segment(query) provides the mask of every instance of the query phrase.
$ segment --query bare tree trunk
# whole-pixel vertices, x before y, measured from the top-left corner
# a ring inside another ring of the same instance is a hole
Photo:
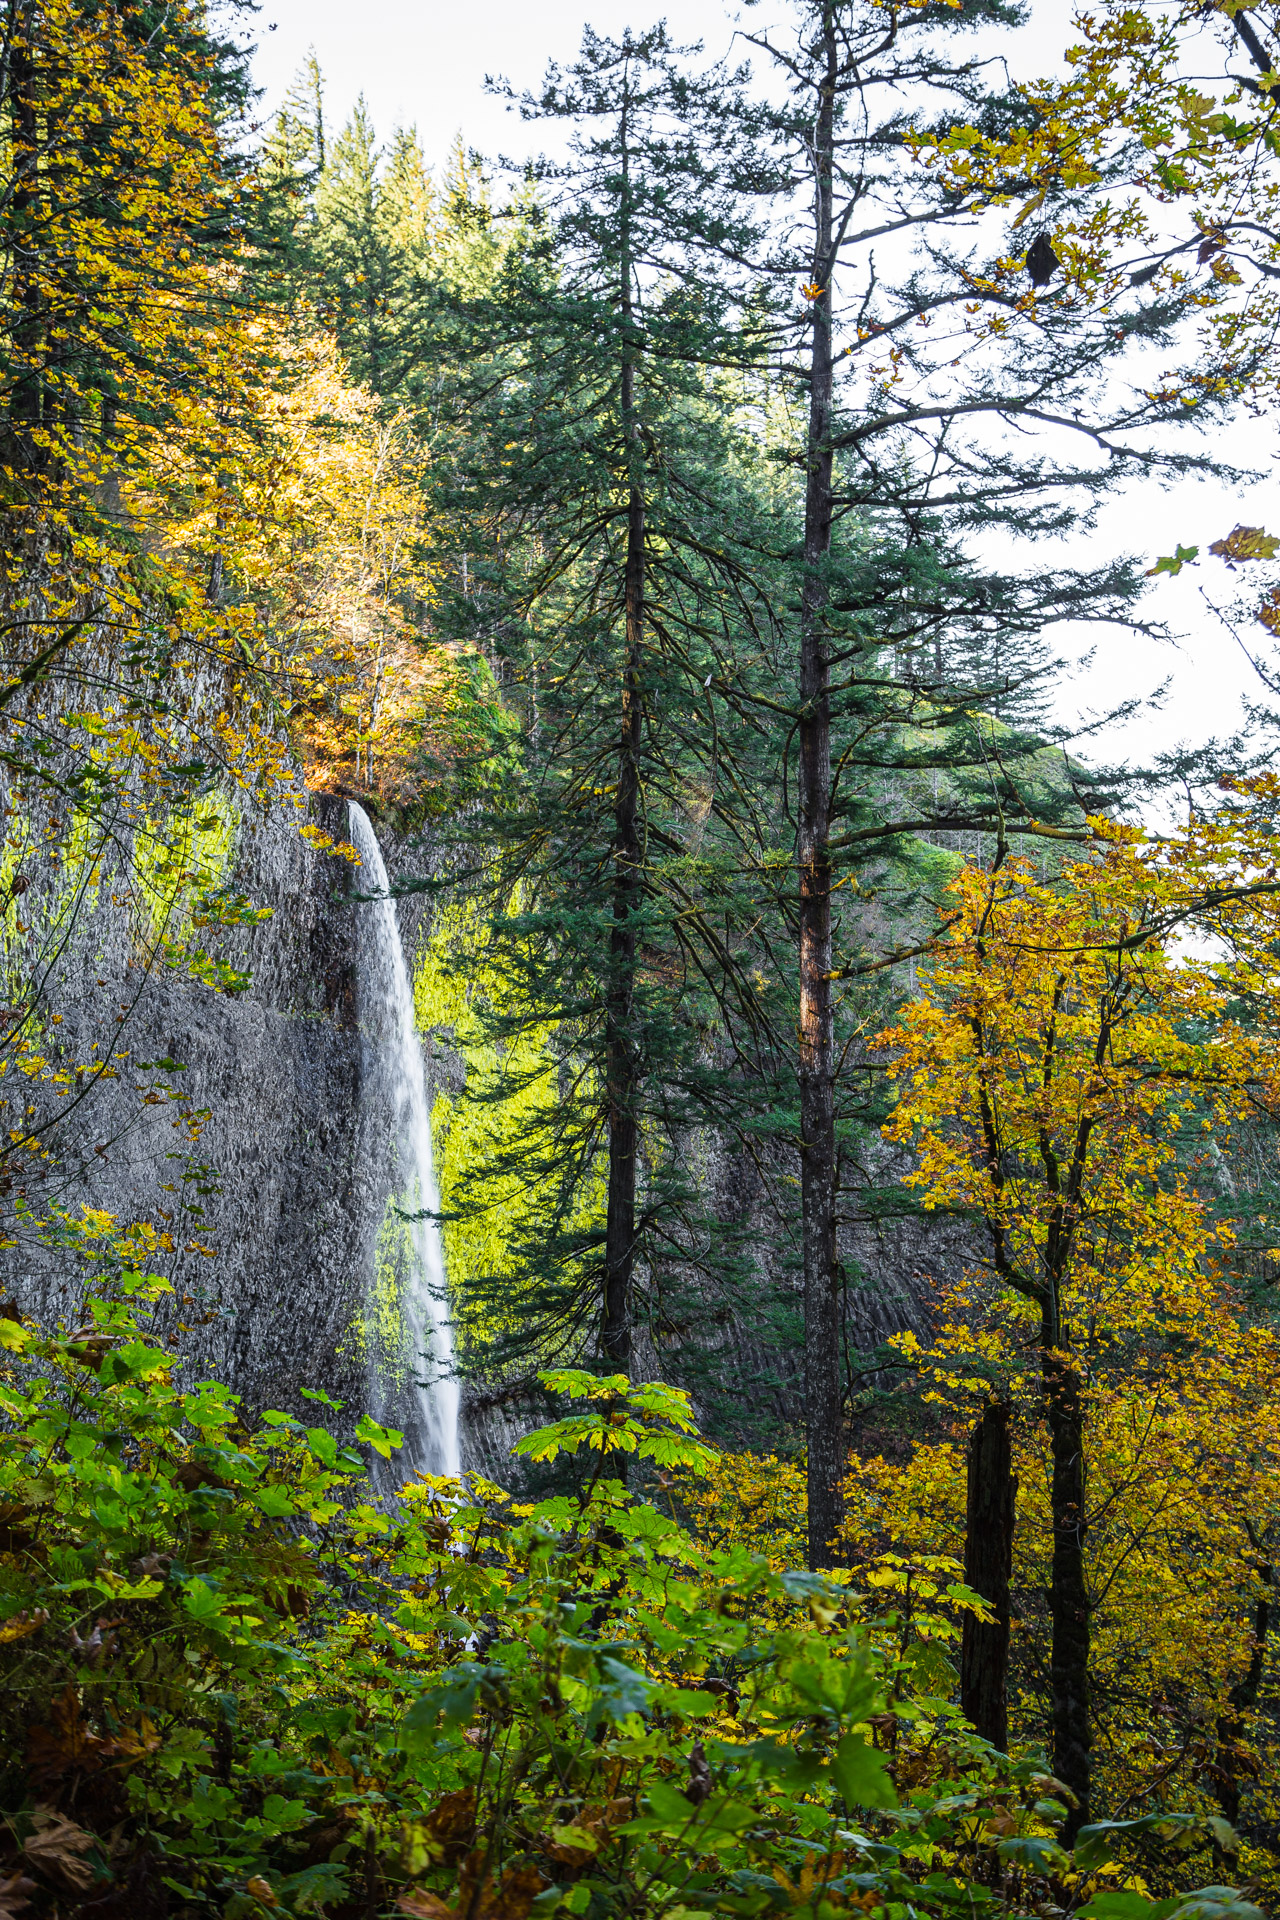
[[[642,719],[642,662],[645,580],[645,501],[640,472],[642,440],[635,402],[632,278],[629,239],[630,202],[627,151],[627,103],[624,96],[622,121],[621,264],[620,304],[624,331],[620,401],[624,451],[630,473],[625,571],[625,642],[614,844],[613,919],[606,1021],[606,1066],[609,1148],[604,1287],[601,1346],[605,1359],[621,1371],[629,1371],[632,1349],[632,1283],[635,1238],[638,1068],[631,1024],[634,1001],[636,942],[635,919],[641,900],[640,782],[639,771]]]
[[[1007,1689],[1010,1622],[1010,1586],[1016,1483],[1012,1473],[1008,1403],[989,1403],[971,1432],[968,1450],[967,1509],[965,1551],[965,1585],[990,1603],[994,1618],[986,1624],[967,1614],[964,1621],[961,1657],[961,1706],[978,1733],[1003,1753],[1008,1745]]]
[[[1089,1709],[1090,1618],[1085,1566],[1086,1496],[1080,1376],[1057,1348],[1057,1327],[1046,1325],[1043,1337],[1043,1380],[1051,1443],[1051,1507],[1053,1530],[1051,1593],[1052,1640],[1050,1673],[1053,1764],[1056,1775],[1071,1791],[1077,1804],[1069,1809],[1063,1837],[1068,1845],[1091,1816],[1091,1735]]]
[[[800,626],[799,820],[798,844],[799,900],[800,1094],[809,1563],[813,1567],[833,1564],[841,1515],[839,1485],[843,1464],[841,1388],[839,1362],[839,1274],[835,1231],[837,1178],[834,1085],[830,835],[831,784],[829,658],[826,613],[833,510],[831,281],[833,264],[833,169],[838,52],[833,11],[829,5],[823,13],[824,80],[815,128],[815,232],[804,555]]]
[[[606,1230],[603,1347],[605,1357],[623,1372],[631,1359],[631,1289],[635,1233],[637,1122],[636,1111],[637,1077],[634,1042],[629,1028],[633,1009],[636,942],[634,918],[640,903],[639,764],[642,712],[640,679],[644,581],[644,497],[639,488],[632,487],[629,498],[626,579],[626,656],[615,824],[615,864],[611,950],[612,975],[607,1012],[607,1067],[609,1127],[609,1174]]]

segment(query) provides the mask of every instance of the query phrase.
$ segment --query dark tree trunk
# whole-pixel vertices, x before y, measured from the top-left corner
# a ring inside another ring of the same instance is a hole
[[[1234,1826],[1238,1825],[1240,1813],[1241,1780],[1248,1758],[1244,1748],[1245,1716],[1257,1705],[1267,1652],[1274,1584],[1274,1566],[1270,1560],[1259,1559],[1255,1568],[1264,1591],[1255,1604],[1253,1634],[1249,1665],[1244,1678],[1233,1687],[1228,1697],[1228,1711],[1219,1717],[1217,1724],[1217,1762],[1215,1776],[1215,1790],[1225,1818]]]
[[[1054,1774],[1072,1791],[1077,1805],[1069,1808],[1064,1837],[1068,1845],[1090,1818],[1091,1780],[1089,1697],[1090,1622],[1084,1551],[1086,1522],[1083,1421],[1080,1378],[1047,1330],[1044,1341],[1043,1380],[1051,1443],[1051,1506],[1053,1533],[1051,1593],[1052,1644],[1050,1674]]]
[[[965,1585],[990,1603],[994,1618],[987,1624],[965,1615],[961,1656],[961,1702],[963,1711],[980,1735],[1002,1752],[1008,1751],[1007,1687],[1010,1622],[1010,1588],[1016,1485],[1012,1472],[1008,1404],[999,1402],[989,1404],[971,1432],[968,1450]]]
[[[642,715],[641,666],[644,578],[644,500],[640,489],[632,487],[629,500],[626,581],[626,654],[615,827],[614,925],[611,937],[611,981],[607,1013],[607,1066],[609,1130],[609,1176],[606,1233],[603,1344],[605,1359],[624,1372],[631,1359],[631,1292],[636,1212],[637,1078],[634,1040],[631,1032],[636,948],[635,916],[640,900],[639,767]]]
[[[815,225],[813,318],[799,666],[800,694],[798,804],[800,1058],[799,1063],[805,1335],[805,1370],[809,1563],[813,1567],[833,1564],[841,1515],[839,1488],[843,1462],[839,1329],[839,1272],[836,1243],[837,1170],[834,1083],[830,836],[831,783],[829,654],[826,615],[833,507],[831,279],[832,275],[834,138],[838,53],[833,11],[825,8],[823,30],[824,78],[815,128]]]
[[[620,407],[624,454],[629,471],[625,579],[625,640],[614,842],[613,919],[606,1018],[606,1073],[609,1140],[608,1186],[601,1346],[604,1359],[618,1371],[629,1371],[632,1349],[632,1288],[636,1211],[638,1066],[632,1025],[636,952],[635,918],[641,899],[640,785],[639,768],[642,731],[642,663],[645,585],[645,499],[641,479],[643,452],[635,395],[629,172],[627,153],[627,102],[624,97],[622,120],[623,161],[620,206],[621,249],[620,304],[624,331],[620,389]]]

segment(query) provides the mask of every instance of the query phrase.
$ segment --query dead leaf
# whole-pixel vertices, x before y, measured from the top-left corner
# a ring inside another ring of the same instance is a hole
[[[543,1875],[531,1862],[508,1869],[496,1888],[490,1880],[476,1896],[477,1876],[483,1867],[484,1853],[476,1849],[466,1859],[460,1873],[456,1912],[425,1890],[413,1890],[400,1901],[404,1911],[413,1913],[423,1920],[456,1920],[456,1915],[466,1913],[469,1920],[527,1920],[534,1900],[544,1887]],[[403,1906],[404,1898],[410,1898],[427,1904],[412,1908]]]
[[[95,1837],[49,1806],[39,1806],[34,1813],[35,1831],[23,1842],[23,1850],[35,1869],[51,1877],[68,1891],[85,1892],[96,1878],[95,1867],[81,1856],[96,1846]]]
[[[89,1667],[96,1667],[110,1659],[118,1649],[118,1640],[113,1630],[123,1625],[123,1621],[99,1618],[91,1632],[83,1639],[74,1626],[68,1629],[67,1644]]]
[[[92,1771],[102,1764],[104,1742],[85,1727],[81,1713],[78,1692],[72,1684],[52,1704],[49,1722],[29,1728],[27,1739],[27,1756],[36,1783],[50,1781],[74,1771]]]
[[[613,1843],[612,1829],[635,1817],[634,1802],[628,1798],[613,1798],[604,1805],[587,1805],[567,1823],[552,1825],[549,1830],[550,1842],[543,1842],[543,1851],[552,1859],[571,1868],[579,1868],[587,1864],[594,1854]],[[694,1752],[702,1753],[700,1746]]]
[[[1273,588],[1255,613],[1255,618],[1271,632],[1280,635],[1280,592]]]
[[[454,1865],[472,1844],[475,1832],[475,1794],[473,1789],[467,1788],[444,1795],[427,1817],[425,1825],[431,1840],[440,1850],[440,1855],[445,1864]]]
[[[711,1793],[713,1786],[713,1778],[706,1759],[702,1743],[698,1741],[691,1750],[689,1758],[690,1780],[684,1796],[695,1806],[700,1805]]]
[[[282,1586],[272,1587],[267,1596],[271,1605],[276,1612],[284,1617],[298,1619],[306,1618],[310,1607],[310,1596],[305,1588],[287,1583]]]
[[[276,1892],[264,1878],[255,1875],[246,1882],[245,1891],[267,1907],[274,1908],[279,1904]]]
[[[187,1460],[172,1471],[172,1480],[185,1491],[192,1492],[202,1487],[226,1490],[231,1484],[207,1464],[198,1460]]]
[[[428,1890],[412,1889],[398,1896],[396,1904],[399,1911],[407,1915],[413,1916],[413,1920],[455,1920],[453,1909]]]
[[[84,1724],[76,1688],[70,1684],[53,1703],[49,1722],[29,1728],[27,1739],[27,1757],[35,1784],[46,1784],[75,1772],[90,1774],[113,1762],[123,1770],[159,1749],[163,1741],[144,1714],[136,1727],[123,1726],[114,1737],[105,1738],[92,1733]]]
[[[9,1920],[9,1916],[16,1916],[30,1905],[29,1896],[37,1891],[37,1884],[26,1876],[20,1867],[7,1877],[0,1880],[0,1920]]]
[[[135,1559],[129,1563],[129,1574],[136,1581],[146,1578],[166,1578],[173,1555],[150,1552]]]
[[[543,1878],[537,1867],[530,1863],[510,1870],[504,1874],[499,1888],[486,1890],[472,1912],[472,1920],[527,1920],[534,1900],[543,1889]]]
[[[23,1523],[34,1517],[31,1508],[19,1503],[0,1503],[0,1553],[20,1554],[33,1543],[36,1534]]]
[[[70,1356],[91,1371],[98,1371],[107,1353],[122,1341],[123,1335],[103,1331],[95,1325],[79,1327],[66,1337]]]
[[[147,1716],[141,1713],[137,1726],[122,1725],[113,1740],[104,1744],[116,1757],[126,1764],[133,1764],[160,1750],[163,1745],[163,1740]]]

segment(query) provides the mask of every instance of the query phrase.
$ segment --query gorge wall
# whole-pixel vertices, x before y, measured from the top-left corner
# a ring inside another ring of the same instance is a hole
[[[218,954],[253,973],[250,989],[233,997],[165,966],[142,968],[131,921],[105,888],[80,916],[52,969],[46,997],[62,1016],[57,1036],[67,1058],[82,1059],[103,1025],[121,1013],[119,1048],[130,1056],[118,1079],[99,1085],[56,1132],[56,1159],[32,1204],[52,1199],[153,1222],[176,1241],[172,1255],[155,1263],[174,1283],[173,1327],[192,1369],[222,1377],[252,1403],[296,1406],[303,1385],[363,1401],[364,1363],[353,1333],[390,1177],[373,1145],[380,1119],[367,1102],[357,985],[358,908],[342,902],[352,888],[352,868],[338,856],[316,852],[299,837],[295,817],[242,813],[235,827],[234,883],[272,916],[260,925],[218,933]],[[22,1235],[3,1255],[5,1283],[46,1316],[74,1311],[74,1283],[61,1256]],[[203,1120],[194,1143],[171,1104],[139,1100],[139,1064],[160,1061],[181,1065],[150,1078],[182,1092]],[[312,818],[335,836],[346,834],[345,803],[315,795]],[[182,1214],[183,1201],[203,1208],[203,1218]]]

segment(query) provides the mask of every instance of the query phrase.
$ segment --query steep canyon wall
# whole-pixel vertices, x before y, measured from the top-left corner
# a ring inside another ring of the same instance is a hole
[[[143,964],[133,916],[111,896],[123,877],[107,872],[49,969],[46,1002],[62,1016],[55,1039],[67,1060],[87,1059],[93,1039],[118,1023],[119,1078],[99,1084],[50,1136],[55,1161],[29,1197],[37,1211],[50,1200],[152,1222],[176,1244],[155,1263],[174,1283],[173,1328],[193,1370],[220,1376],[255,1404],[296,1405],[302,1385],[364,1399],[363,1361],[352,1331],[359,1317],[371,1243],[386,1195],[372,1143],[379,1121],[362,1096],[365,1080],[357,987],[358,912],[340,899],[352,886],[348,863],[306,845],[291,814],[241,812],[234,828],[234,883],[272,916],[262,924],[219,932],[213,944],[221,957],[253,974],[249,990],[231,997],[179,970]],[[5,1281],[19,1300],[50,1316],[74,1310],[68,1261],[23,1233],[2,1255]],[[179,1108],[138,1094],[145,1083],[183,1093],[190,1111],[205,1116],[193,1141]],[[312,803],[317,825],[345,834],[344,804],[319,796]],[[147,1063],[166,1061],[182,1069],[147,1070]]]

